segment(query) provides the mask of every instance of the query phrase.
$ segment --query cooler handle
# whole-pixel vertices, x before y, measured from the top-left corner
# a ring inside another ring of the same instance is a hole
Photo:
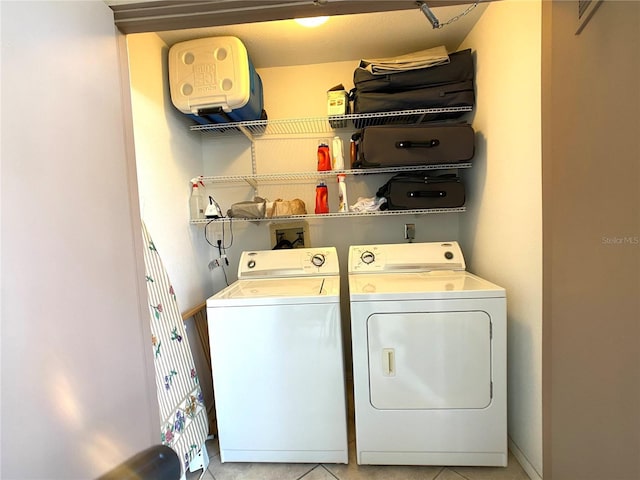
[[[394,146],[399,149],[422,148],[432,148],[438,146],[441,142],[437,139],[432,139],[424,142],[408,141],[410,140],[397,141]]]
[[[233,121],[221,107],[206,107],[208,108],[197,109],[197,116],[215,115],[219,115],[224,118],[225,121],[232,123]]]

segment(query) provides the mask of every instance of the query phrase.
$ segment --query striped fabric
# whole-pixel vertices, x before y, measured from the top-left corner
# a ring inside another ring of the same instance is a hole
[[[174,449],[182,460],[184,468],[183,472],[187,471],[189,464],[203,446],[208,434],[208,419],[193,359],[182,318],[179,311],[174,291],[157,250],[143,222],[142,230],[145,249],[144,253],[146,281],[148,296],[158,400],[160,408],[161,434],[162,443]]]

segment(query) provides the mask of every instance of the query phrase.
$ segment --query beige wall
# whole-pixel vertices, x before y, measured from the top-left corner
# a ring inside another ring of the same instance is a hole
[[[640,2],[605,1],[582,33],[575,36],[576,23],[574,2],[544,2],[543,106],[544,240],[544,480],[637,480],[640,476],[640,95]]]
[[[511,448],[532,479],[540,478],[542,471],[542,242],[540,83],[541,2],[537,0],[491,2],[461,47],[474,48],[476,59],[476,81],[477,103],[473,123],[477,136],[477,151],[472,169],[464,172],[468,191],[468,212],[461,218],[461,238],[468,261],[468,269],[504,287],[507,293],[508,313],[508,429]]]

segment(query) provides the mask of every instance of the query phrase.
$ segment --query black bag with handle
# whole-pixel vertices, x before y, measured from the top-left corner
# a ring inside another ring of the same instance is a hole
[[[381,74],[374,74],[363,68],[356,68],[353,79],[355,88],[359,93],[374,92],[385,92],[389,93],[458,83],[474,80],[475,72],[471,48],[449,54],[449,63],[426,68]]]
[[[475,107],[475,90],[474,86],[475,70],[471,49],[467,49],[449,54],[450,63],[420,69],[381,74],[374,74],[365,69],[358,67],[354,72],[354,88],[349,94],[354,103],[353,113],[369,113],[430,108],[459,107]],[[463,111],[435,113],[424,116],[421,121],[430,121],[457,118],[464,114]],[[367,125],[366,120],[355,120],[356,128]]]
[[[357,155],[353,167],[358,168],[379,168],[388,167],[453,164],[470,162],[475,153],[475,132],[469,124],[462,123],[452,124],[419,124],[398,126],[394,125],[382,125],[366,127],[360,131]]]
[[[456,208],[464,206],[465,200],[465,190],[463,184],[455,174],[438,174],[431,172],[424,171],[420,172],[413,172],[401,173],[394,176],[377,191],[377,197],[386,197],[387,201],[380,209],[397,210],[420,209]]]

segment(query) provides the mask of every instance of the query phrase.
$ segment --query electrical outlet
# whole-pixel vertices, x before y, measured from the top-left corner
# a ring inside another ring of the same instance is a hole
[[[213,270],[218,267],[222,266],[222,264],[221,259],[218,258],[218,259],[211,260],[208,265],[209,270]]]

